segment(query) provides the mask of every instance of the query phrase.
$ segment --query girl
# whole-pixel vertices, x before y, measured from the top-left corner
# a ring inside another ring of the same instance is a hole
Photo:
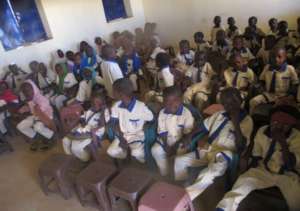
[[[48,149],[51,143],[51,139],[53,138],[56,128],[53,119],[53,110],[50,104],[49,99],[43,96],[40,91],[34,83],[30,80],[26,80],[21,87],[22,92],[24,95],[26,104],[19,109],[19,113],[31,113],[28,117],[20,122],[17,126],[17,128],[20,132],[26,136],[31,139],[35,139],[31,146],[31,150],[36,151],[40,146],[40,149],[44,150]],[[45,138],[45,139],[39,147],[39,142],[37,139],[37,134],[38,134]]]
[[[72,154],[78,158],[83,161],[88,161],[90,158],[90,153],[84,149],[93,141],[101,141],[105,131],[105,125],[109,120],[110,115],[109,111],[106,107],[105,98],[103,94],[99,92],[95,92],[97,93],[93,93],[92,100],[91,98],[92,107],[83,114],[80,119],[80,124],[72,130],[70,134],[63,138],[63,148],[66,154]]]

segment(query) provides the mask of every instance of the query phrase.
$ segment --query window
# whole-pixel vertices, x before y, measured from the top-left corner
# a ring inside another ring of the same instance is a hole
[[[28,45],[34,42],[40,42],[49,39],[49,37],[46,31],[37,5],[35,0],[0,0],[0,38],[3,46],[5,50],[11,50],[23,46]]]
[[[127,18],[131,17],[131,15],[130,0],[102,0],[105,14],[107,22],[110,22],[117,19]]]

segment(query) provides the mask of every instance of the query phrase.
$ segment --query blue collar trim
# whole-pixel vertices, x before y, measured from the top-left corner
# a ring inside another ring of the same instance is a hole
[[[121,105],[120,103],[119,108],[127,109],[129,112],[133,112],[132,111],[134,108],[136,104],[136,98],[133,97],[129,104],[128,105],[127,107],[124,103],[125,102],[121,102]]]

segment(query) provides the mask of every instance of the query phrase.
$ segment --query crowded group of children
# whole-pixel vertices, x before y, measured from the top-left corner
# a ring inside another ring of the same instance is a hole
[[[84,108],[77,126],[62,138],[62,145],[66,154],[71,154],[86,162],[92,158],[87,146],[94,142],[100,144],[107,136],[107,131],[113,131],[114,135],[107,150],[109,156],[116,159],[125,159],[130,156],[142,163],[148,162],[145,153],[145,126],[153,123],[156,127],[156,140],[151,146],[151,154],[161,175],[165,177],[171,177],[183,184],[192,201],[213,184],[216,178],[224,175],[237,155],[241,160],[247,157],[248,170],[239,176],[232,188],[217,206],[217,210],[235,211],[241,202],[252,190],[278,186],[291,210],[300,210],[300,134],[296,127],[299,122],[300,89],[298,75],[300,64],[300,17],[296,31],[289,30],[287,22],[273,18],[269,20],[270,31],[264,33],[257,25],[257,17],[250,17],[248,26],[243,30],[238,27],[233,17],[228,17],[228,27],[224,30],[221,17],[216,15],[209,40],[205,40],[203,32],[195,32],[194,37],[195,46],[191,47],[189,40],[180,40],[177,55],[173,47],[162,48],[155,23],[147,23],[144,29],[137,28],[134,34],[128,31],[113,33],[110,45],[99,37],[95,38],[96,49],[83,40],[80,44],[78,52],[57,50],[54,54],[49,70],[45,64],[34,61],[29,63],[30,74],[20,69],[16,64],[12,64],[0,83],[0,132],[4,136],[8,129],[5,123],[5,119],[18,114],[24,116],[16,127],[21,133],[32,140],[31,150],[47,150],[57,138],[57,127],[54,122],[55,114],[65,107],[79,104]],[[254,114],[265,104],[273,105],[266,125],[258,129],[255,124]],[[200,171],[192,182],[187,183],[191,168],[202,167]],[[195,115],[195,111],[206,117],[199,120]],[[207,112],[211,107],[218,108],[213,112]]]

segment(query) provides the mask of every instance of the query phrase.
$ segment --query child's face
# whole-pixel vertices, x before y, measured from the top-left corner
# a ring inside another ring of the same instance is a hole
[[[244,70],[245,66],[247,63],[245,59],[240,56],[236,56],[234,60],[234,67],[238,70]]]
[[[81,63],[81,56],[77,54],[74,58],[74,62],[76,65],[80,65]]]
[[[292,126],[275,121],[271,121],[270,126],[271,137],[275,137],[273,136],[279,133],[286,134],[292,129]]]
[[[228,25],[233,26],[235,25],[235,20],[233,18],[229,18],[228,21]]]
[[[235,38],[237,39],[234,39],[233,46],[237,49],[241,49],[243,46],[243,40],[239,38]]]
[[[195,35],[194,38],[195,43],[199,43],[203,42],[204,37],[202,36],[204,35]]]
[[[204,66],[206,62],[206,56],[204,54],[200,54],[196,56],[198,57],[195,58],[195,63],[196,63],[200,66]]]
[[[66,55],[67,59],[71,61],[75,60],[74,59],[74,54],[72,52],[68,52]]]
[[[86,53],[88,57],[92,57],[94,53],[93,48],[91,47],[87,47],[86,49]]]
[[[272,19],[270,22],[270,28],[275,29],[276,29],[278,25],[278,21],[276,19]]]
[[[177,114],[176,113],[182,104],[182,101],[180,97],[174,96],[170,95],[172,96],[169,96],[165,98],[164,99],[164,106],[167,111],[173,114]]]
[[[61,58],[65,57],[64,56],[64,54],[62,50],[57,50],[57,55]]]
[[[226,95],[221,95],[221,102],[224,107],[225,111],[229,113],[233,113],[239,111],[240,108],[242,103],[241,99],[236,96],[237,95],[232,94],[231,95],[225,96]]]
[[[286,53],[284,50],[279,50],[278,52],[277,50],[276,59],[276,63],[279,67],[280,66],[286,62],[286,56],[287,58]]]
[[[38,63],[34,62],[31,62],[33,63],[29,63],[31,64],[29,65],[32,72],[35,73],[39,71],[39,68]]]
[[[98,111],[102,109],[104,105],[104,103],[102,99],[95,97],[93,97],[91,101],[91,105],[94,110]]]
[[[27,101],[31,101],[33,98],[34,94],[33,89],[31,85],[27,83],[25,83],[22,88],[22,91]]]
[[[250,18],[249,22],[249,26],[253,26],[251,27],[256,26],[257,22],[257,19],[255,18]]]
[[[214,18],[214,24],[217,26],[221,24],[221,17],[217,16]]]
[[[102,44],[102,39],[98,37],[98,38],[95,39],[95,44],[99,46],[103,45]]]
[[[184,43],[180,45],[180,49],[181,53],[185,54],[189,53],[190,47],[188,43]]]
[[[56,73],[60,76],[64,75],[63,74],[63,68],[59,65],[58,64],[55,68]]]
[[[10,64],[9,69],[14,75],[18,74],[18,69],[17,65],[13,64],[15,65],[11,65]]]

